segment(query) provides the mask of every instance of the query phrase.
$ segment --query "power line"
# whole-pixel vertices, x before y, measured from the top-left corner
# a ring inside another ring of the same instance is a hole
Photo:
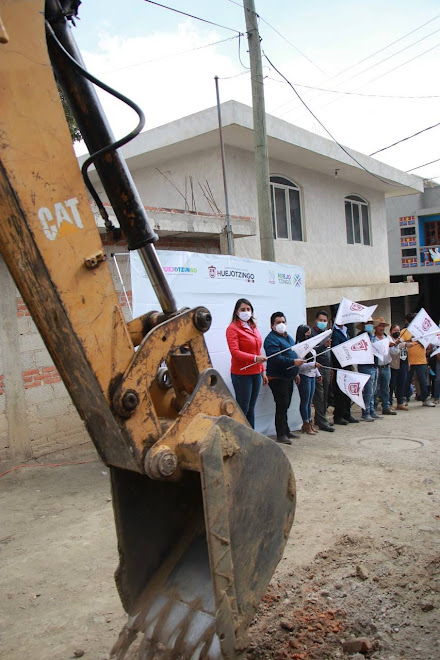
[[[440,125],[440,122],[436,124],[423,129],[392,144],[384,148],[378,150],[368,155],[370,156],[370,157],[376,154],[391,148],[392,147],[403,142],[434,128]]]
[[[339,90],[334,90],[330,89],[311,86],[298,83],[292,83],[294,86],[308,89],[321,91],[331,93],[346,95],[350,95],[371,98],[398,99],[415,99],[420,100],[427,99],[440,98],[440,95],[413,96],[399,95],[391,95],[369,94],[365,94],[354,92]],[[275,78],[268,76],[269,79],[280,83],[285,84],[285,80],[279,80]]]
[[[307,105],[295,88],[290,82],[275,66],[270,60],[263,50],[263,55],[269,63],[282,78],[287,82],[299,99],[309,112],[338,146],[354,161],[365,171],[375,178],[388,185],[392,185],[391,183],[380,177],[376,175],[370,171],[355,158],[344,146],[340,144],[332,134],[324,125]]]
[[[332,80],[337,78],[344,73],[352,69],[383,51],[399,42],[415,32],[416,32],[435,20],[440,19],[440,15],[437,16],[409,32],[404,35],[398,39],[388,44],[379,50],[366,57],[359,61],[355,64],[348,67],[340,72],[334,76],[329,79]],[[390,58],[386,58],[381,60],[371,67],[369,67],[351,77],[347,80],[343,81],[337,84],[342,84],[351,80],[359,75],[372,68],[379,65],[385,61]],[[273,111],[275,111],[286,105],[293,102],[291,101],[287,103],[280,106]],[[319,94],[314,98],[317,98],[323,94]],[[399,52],[394,54],[399,53],[403,51],[397,51]]]
[[[301,55],[306,59],[316,68],[328,78],[328,74],[324,71],[294,44],[282,34],[259,14],[257,13],[257,17],[266,24],[280,36],[284,40]],[[227,0],[237,6],[243,9],[243,5],[238,2],[234,0]]]
[[[171,54],[158,58],[140,62],[122,67],[121,67],[100,72],[100,74],[111,73],[147,64],[154,63],[175,57],[190,53],[199,50],[223,43],[231,41],[240,37],[240,35],[235,35],[235,36],[216,41],[186,50]]]
[[[404,62],[390,70],[371,80],[361,85],[353,91],[356,91],[387,75],[424,55],[440,46],[440,44],[436,44],[436,45],[427,50]],[[341,99],[335,99],[324,104],[319,107],[325,107]],[[290,110],[280,116],[288,114],[292,111]],[[304,115],[301,115],[297,120],[301,119]]]
[[[157,2],[153,0],[143,0],[149,3],[166,9],[174,12],[200,21],[224,29],[235,32],[238,34],[242,34],[241,32],[232,28],[225,26],[219,24],[211,21],[182,11],[165,5]]]
[[[285,41],[306,59],[316,68],[323,74],[328,77],[328,74],[320,67],[314,62],[304,53],[288,39],[282,34],[274,27],[270,24],[264,18],[260,16],[261,21],[262,21],[276,33]]]
[[[435,159],[437,160],[431,161],[429,162],[411,169],[406,171],[408,173],[413,171],[424,167],[429,165],[440,161],[440,159]]]

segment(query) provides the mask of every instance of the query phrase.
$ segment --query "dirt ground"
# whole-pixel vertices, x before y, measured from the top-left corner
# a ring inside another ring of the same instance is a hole
[[[285,449],[296,474],[298,496],[297,515],[284,555],[251,628],[251,645],[247,660],[279,659],[320,660],[339,658],[390,660],[438,660],[440,656],[440,473],[440,408],[425,408],[411,401],[409,411],[376,422],[337,427],[337,432],[302,437]],[[0,478],[0,657],[9,660],[66,660],[75,656],[90,660],[104,660],[126,619],[117,594],[113,578],[117,555],[108,472],[98,460],[91,444],[81,448],[42,458],[39,463],[82,461],[86,463],[51,468],[42,465],[16,470]],[[365,639],[357,645],[351,641],[360,637]]]

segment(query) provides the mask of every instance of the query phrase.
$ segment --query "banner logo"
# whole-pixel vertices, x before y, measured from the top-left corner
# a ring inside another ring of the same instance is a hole
[[[269,284],[275,284],[275,272],[271,270],[269,270]]]
[[[302,280],[300,275],[299,274],[295,274],[294,276],[294,280],[293,280],[295,288],[296,287],[301,287],[302,283]]]
[[[166,273],[190,274],[196,274],[197,272],[197,268],[188,267],[170,266],[163,266],[163,271]]]
[[[424,332],[428,330],[431,326],[431,323],[429,319],[427,318],[425,318],[422,323],[422,329]]]
[[[208,267],[209,277],[212,278],[220,278],[243,279],[250,283],[255,283],[255,275],[247,271],[227,269],[221,270],[216,269],[213,265]]]
[[[362,311],[364,308],[365,307],[357,303],[353,302],[350,306],[350,310],[353,311],[357,312],[358,311]]]
[[[360,391],[360,383],[358,382],[352,382],[348,384],[348,388],[347,388],[350,393],[354,395],[359,395]]]
[[[290,274],[278,273],[278,281],[280,284],[284,284],[291,285],[292,281],[291,276]]]
[[[368,346],[367,342],[363,339],[355,343],[350,347],[352,351],[366,351],[368,350]]]

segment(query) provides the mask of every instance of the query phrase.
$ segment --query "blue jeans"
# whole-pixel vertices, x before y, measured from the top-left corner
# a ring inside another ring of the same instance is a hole
[[[411,384],[414,377],[415,372],[420,386],[420,399],[423,403],[429,396],[429,389],[427,381],[428,373],[428,364],[418,364],[416,365],[411,365],[408,374],[408,378],[407,383]]]
[[[261,374],[249,375],[241,375],[231,374],[231,378],[235,393],[236,400],[243,412],[252,428],[255,428],[255,406],[262,382],[262,375]]]
[[[390,410],[390,384],[391,372],[390,365],[386,366],[380,367],[378,369],[378,375],[376,395],[380,397],[382,404],[382,410]]]
[[[394,393],[396,396],[398,406],[404,403],[405,392],[405,388],[408,372],[408,360],[401,360],[399,368],[395,369],[391,368],[390,391],[390,403],[392,403]]]
[[[358,365],[358,372],[369,375],[371,376],[365,385],[363,392],[363,397],[365,405],[365,410],[362,411],[362,417],[371,416],[375,409],[374,403],[376,387],[377,383],[377,376],[378,370],[376,366],[370,365]]]
[[[300,377],[300,381],[298,387],[299,392],[300,396],[300,412],[303,422],[307,422],[312,419],[312,415],[311,408],[313,397],[315,391],[316,379],[315,377],[309,377],[302,374]]]

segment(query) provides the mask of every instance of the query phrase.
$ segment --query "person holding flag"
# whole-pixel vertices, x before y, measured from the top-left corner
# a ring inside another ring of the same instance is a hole
[[[406,387],[407,393],[407,398],[409,398],[408,393],[412,380],[416,374],[420,387],[420,398],[423,406],[430,407],[435,407],[435,403],[430,400],[428,384],[428,367],[426,355],[426,348],[420,341],[411,341],[413,334],[411,325],[419,315],[415,313],[406,314],[405,321],[408,324],[401,335],[401,339],[406,342],[408,354],[409,368],[407,383]]]
[[[287,332],[286,318],[283,312],[277,311],[272,314],[270,319],[271,331],[264,340],[264,350],[268,359],[266,372],[269,386],[273,396],[276,408],[275,417],[275,423],[277,442],[292,445],[292,438],[297,439],[299,436],[292,433],[288,425],[287,412],[291,402],[293,392],[294,382],[298,373],[298,368],[304,361],[299,359],[293,348],[295,341]]]
[[[315,412],[314,424],[321,430],[332,433],[335,429],[329,423],[327,419],[326,413],[328,405],[329,391],[331,378],[330,361],[330,354],[328,350],[331,344],[331,340],[327,338],[315,346],[317,357],[323,368],[321,374],[322,380],[317,379],[313,401]],[[314,324],[311,329],[311,338],[324,333],[328,326],[328,313],[324,310],[319,310],[316,315]]]
[[[381,315],[374,320],[374,332],[376,341],[373,346],[373,350],[378,358],[378,370],[376,394],[380,397],[382,408],[382,415],[397,415],[396,411],[390,407],[390,385],[391,373],[390,366],[391,362],[390,347],[395,343],[385,333],[385,328],[390,326]]]
[[[311,435],[317,434],[318,430],[312,423],[312,416],[311,407],[315,390],[316,380],[322,376],[317,368],[321,366],[316,361],[316,351],[312,348],[310,352],[305,356],[306,360],[299,368],[299,382],[298,386],[300,397],[300,412],[303,422],[301,432]],[[296,340],[297,343],[305,342],[311,335],[311,331],[308,325],[301,325],[297,327]]]
[[[377,414],[374,403],[377,383],[378,365],[378,358],[373,355],[373,362],[369,364],[358,364],[358,372],[371,376],[364,386],[363,396],[365,405],[365,409],[362,411],[361,420],[367,422],[372,422],[378,419],[382,419],[382,416]],[[358,336],[362,336],[366,331],[372,343],[375,343],[374,330],[374,322],[371,316],[366,323],[360,323],[356,326],[359,331]]]
[[[337,378],[333,378],[334,410],[334,423],[340,425],[346,425],[349,423],[358,423],[358,420],[351,415],[351,400],[340,388],[337,381]],[[337,324],[335,319],[331,344],[332,348],[339,346],[349,340],[348,332],[345,325]],[[343,369],[333,350],[332,352],[332,367],[335,369]],[[349,365],[345,367],[348,370],[352,370],[352,367]]]

